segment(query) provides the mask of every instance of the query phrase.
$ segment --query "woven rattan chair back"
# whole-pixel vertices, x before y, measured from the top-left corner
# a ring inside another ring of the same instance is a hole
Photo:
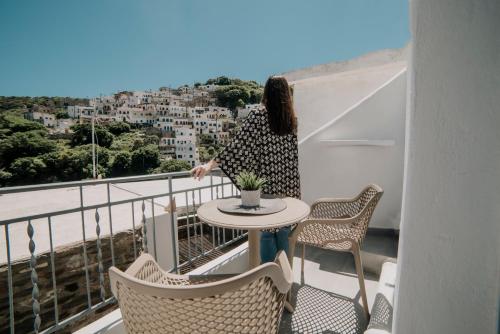
[[[379,186],[371,184],[364,189],[360,194],[355,201],[358,207],[358,213],[353,216],[358,215],[358,219],[351,225],[351,228],[357,230],[360,237],[357,241],[361,244],[365,237],[367,232],[368,226],[373,214],[376,207],[380,199],[383,194],[383,190]]]
[[[280,252],[275,263],[267,263],[240,275],[210,283],[210,275],[200,281],[183,275],[175,275],[162,271],[152,257],[144,253],[125,273],[114,267],[110,269],[110,277],[113,293],[118,300],[126,330],[129,334],[144,333],[277,333],[286,295],[292,284],[291,269],[285,254]]]
[[[290,261],[292,261],[296,243],[302,243],[301,270],[302,276],[304,272],[305,250],[305,245],[324,248],[336,251],[351,252],[354,257],[356,270],[358,277],[365,314],[369,316],[361,255],[361,245],[366,235],[369,223],[376,207],[384,191],[378,186],[374,184],[370,184],[362,190],[360,194],[353,198],[346,199],[326,198],[319,199],[312,204],[310,216],[295,229],[291,234],[289,238],[290,242]]]

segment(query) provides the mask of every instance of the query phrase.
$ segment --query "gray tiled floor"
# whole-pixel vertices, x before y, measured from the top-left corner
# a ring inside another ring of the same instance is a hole
[[[333,252],[310,247],[306,248],[306,256],[304,278],[300,273],[300,255],[301,247],[299,246],[296,252],[294,260],[294,284],[292,288],[293,304],[296,310],[292,315],[285,310],[281,324],[280,333],[347,333],[351,334],[363,333],[367,325],[360,302],[359,287],[352,255],[348,253]],[[363,245],[363,259],[365,270],[365,282],[369,307],[373,304],[377,287],[378,276],[381,264],[386,257],[397,257],[397,240],[393,236],[369,233]]]

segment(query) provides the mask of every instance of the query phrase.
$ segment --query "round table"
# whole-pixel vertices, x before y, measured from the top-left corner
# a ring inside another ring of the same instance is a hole
[[[218,208],[218,203],[224,199],[213,200],[202,205],[197,209],[198,218],[202,221],[208,224],[224,228],[248,230],[248,234],[249,262],[250,268],[257,267],[260,263],[260,256],[259,249],[260,241],[259,234],[260,230],[284,227],[300,222],[309,215],[310,209],[309,205],[302,201],[294,198],[287,197],[282,199],[286,202],[287,208],[274,214],[262,215],[252,215],[232,214],[221,212]]]

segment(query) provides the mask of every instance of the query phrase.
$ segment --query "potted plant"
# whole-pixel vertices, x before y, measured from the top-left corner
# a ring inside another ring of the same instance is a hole
[[[260,205],[261,189],[267,180],[258,176],[251,172],[243,171],[236,178],[236,182],[240,189],[241,193],[242,206],[247,207],[256,207]]]

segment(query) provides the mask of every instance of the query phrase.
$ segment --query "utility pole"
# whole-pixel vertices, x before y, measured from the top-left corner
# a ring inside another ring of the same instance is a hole
[[[95,109],[92,115],[91,122],[92,142],[92,156],[93,174],[93,179],[96,179],[96,164],[95,145]]]
[[[218,125],[219,111],[217,107],[216,116],[216,136],[215,140],[217,147],[219,146],[218,129]]]

